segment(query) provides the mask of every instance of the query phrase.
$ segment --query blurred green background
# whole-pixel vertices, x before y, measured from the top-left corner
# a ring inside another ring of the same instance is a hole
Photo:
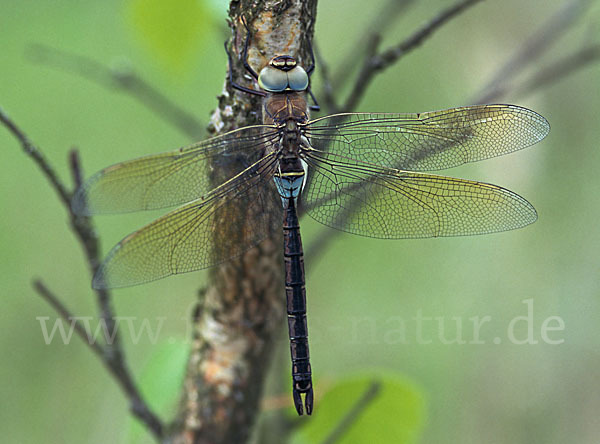
[[[391,375],[401,381],[397,407],[382,404],[382,423],[369,429],[369,437],[385,442],[386,419],[403,422],[407,404],[419,409],[412,423],[415,433],[404,442],[475,443],[597,443],[600,435],[599,258],[600,245],[599,164],[600,64],[593,64],[531,95],[509,94],[501,101],[535,109],[549,120],[553,130],[544,142],[521,152],[451,171],[446,174],[500,184],[528,198],[539,212],[539,222],[522,230],[479,237],[385,242],[343,234],[336,237],[325,254],[307,264],[311,354],[319,395],[340,381],[363,375]],[[32,62],[26,55],[29,44],[37,43],[88,56],[108,66],[130,64],[142,76],[206,124],[223,84],[227,61],[221,44],[228,36],[224,21],[227,2],[182,2],[182,6],[161,12],[161,1],[135,1],[0,1],[0,104],[44,152],[63,178],[68,181],[67,152],[74,146],[80,150],[87,175],[114,162],[185,145],[191,140],[123,93],[107,90],[82,78]],[[38,317],[56,318],[53,310],[32,291],[31,278],[40,277],[78,316],[96,316],[83,255],[68,226],[66,214],[44,178],[5,129],[1,127],[0,287],[2,291],[0,350],[2,354],[0,425],[4,442],[127,442],[130,426],[126,401],[101,364],[78,339],[45,343]],[[507,0],[479,4],[445,26],[417,50],[375,80],[358,108],[363,111],[416,112],[466,105],[530,35],[565,3],[557,0]],[[144,335],[139,342],[123,336],[133,372],[140,376],[151,357],[170,345],[185,346],[190,311],[205,271],[114,292],[117,315],[133,318],[137,329],[144,318],[154,327],[163,322],[157,344]],[[346,59],[384,1],[320,1],[314,40],[331,67]],[[550,51],[526,70],[523,77],[599,39],[600,9],[596,2]],[[396,43],[453,1],[430,1],[416,3],[387,33],[383,45]],[[96,218],[104,252],[126,234],[155,217],[158,213]],[[302,221],[306,244],[324,228],[307,218]],[[471,318],[490,316],[475,344]],[[518,344],[507,333],[512,320],[517,340],[532,334],[536,343]],[[162,381],[151,377],[147,392],[168,386],[169,374]],[[549,332],[546,341],[541,333],[545,321],[565,329]],[[420,342],[415,318],[425,319]],[[284,340],[277,359],[288,360]],[[461,333],[465,343],[446,343]],[[318,66],[314,91],[320,92]],[[319,421],[319,403],[312,421]],[[516,318],[529,314],[531,323]]]

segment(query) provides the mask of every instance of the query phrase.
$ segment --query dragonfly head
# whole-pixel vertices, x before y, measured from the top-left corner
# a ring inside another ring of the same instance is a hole
[[[290,56],[284,55],[277,56],[270,60],[269,64],[260,71],[258,79],[259,86],[264,90],[268,92],[299,91],[307,90],[309,81],[307,73],[302,67],[298,65],[296,59]]]

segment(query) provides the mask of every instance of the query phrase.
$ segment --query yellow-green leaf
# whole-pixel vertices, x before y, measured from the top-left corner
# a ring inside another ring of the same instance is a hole
[[[312,416],[293,438],[293,444],[322,442],[332,434],[334,430],[357,404],[366,393],[371,393],[370,397],[350,422],[340,429],[335,444],[368,444],[379,443],[418,444],[425,421],[425,402],[421,390],[413,383],[397,375],[375,373],[342,381],[335,385],[316,401],[315,409]]]

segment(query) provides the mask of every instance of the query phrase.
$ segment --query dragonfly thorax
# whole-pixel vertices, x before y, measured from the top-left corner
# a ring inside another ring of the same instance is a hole
[[[306,181],[307,165],[303,160],[300,153],[304,145],[308,143],[308,139],[302,133],[301,128],[295,119],[289,118],[283,125],[279,126],[280,137],[279,141],[276,145],[278,152],[279,164],[273,178],[285,209],[292,199],[296,201]]]
[[[302,124],[307,122],[309,118],[308,111],[308,107],[304,92],[290,92],[280,93],[268,93],[264,100],[263,109],[263,123],[268,124],[274,124],[280,126],[284,126],[288,121],[292,120],[298,123]]]

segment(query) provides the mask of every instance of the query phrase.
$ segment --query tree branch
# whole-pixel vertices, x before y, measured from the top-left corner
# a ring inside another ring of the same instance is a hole
[[[144,424],[145,424],[158,441],[162,436],[162,423],[147,406],[131,377],[122,359],[118,359],[114,353],[108,353],[106,346],[101,345],[88,336],[88,333],[80,322],[75,321],[74,317],[71,313],[62,303],[59,298],[55,295],[45,286],[41,280],[35,280],[33,283],[34,288],[43,299],[47,301],[49,305],[53,307],[63,320],[72,323],[75,332],[80,338],[97,356],[102,362],[118,384],[129,400],[132,413]],[[111,332],[114,330],[106,330]]]
[[[511,94],[517,97],[525,97],[535,93],[554,84],[589,65],[594,63],[600,60],[600,45],[596,44],[581,49],[576,52],[560,58],[552,63],[539,69],[527,79],[521,82],[505,82],[501,85],[497,85],[495,89],[474,100],[474,103],[486,103],[502,101],[507,96]]]
[[[327,113],[336,113],[339,109],[332,85],[328,62],[326,60],[321,54],[319,47],[314,41],[313,43],[314,51],[319,74],[322,80],[322,85],[319,96],[319,101],[323,104],[323,109],[327,111]]]
[[[337,89],[341,89],[346,83],[350,75],[357,66],[356,54],[368,53],[368,48],[370,43],[375,39],[379,40],[379,36],[385,33],[388,27],[398,19],[416,0],[389,0],[382,7],[371,23],[366,26],[362,32],[357,32],[358,38],[351,47],[351,53],[337,67],[334,75],[330,76],[336,79]],[[323,80],[323,88],[318,97],[323,98],[323,102],[326,110],[330,113],[334,113],[341,112],[328,79],[328,69],[324,58],[319,58],[319,71]],[[365,40],[364,35],[370,36]]]
[[[271,358],[285,316],[284,277],[282,250],[282,211],[280,202],[273,197],[265,200],[261,214],[257,214],[258,206],[249,204],[226,210],[230,223],[220,228],[213,241],[219,246],[221,237],[236,238],[242,233],[255,229],[261,218],[268,217],[269,235],[255,248],[209,270],[209,280],[202,311],[194,323],[194,337],[173,441],[189,443],[242,443],[248,440],[259,409],[263,386]],[[241,57],[247,32],[242,21],[243,16],[252,34],[248,52],[248,63],[257,72],[276,54],[289,54],[298,58],[301,65],[308,66],[310,59],[308,40],[312,36],[317,0],[240,0],[231,2],[229,13],[232,37],[226,45],[231,55],[233,80],[244,87],[256,89],[255,81],[246,74]],[[211,132],[220,133],[262,122],[261,98],[233,89],[226,78],[225,87],[211,121]],[[225,163],[216,159],[210,174],[215,187],[240,171],[240,165],[232,159]]]
[[[0,106],[0,120],[4,125],[21,144],[23,150],[38,166],[49,181],[61,200],[65,206],[69,207],[70,205],[71,194],[61,182],[53,168],[52,168],[43,154],[30,140],[26,135],[8,116]]]
[[[600,44],[596,44],[581,49],[574,53],[558,59],[553,63],[540,70],[525,81],[522,84],[507,88],[506,93],[511,91],[517,96],[525,96],[532,94],[557,82],[582,69],[587,66],[600,60]]]
[[[370,40],[370,46],[367,51],[367,57],[360,71],[351,93],[342,108],[343,111],[352,111],[361,99],[374,76],[398,61],[402,57],[412,50],[421,45],[426,38],[430,37],[433,33],[459,14],[482,0],[461,0],[453,6],[445,10],[425,25],[419,29],[408,38],[396,46],[392,47],[381,53],[376,53],[376,44],[380,36],[374,35]]]
[[[69,53],[42,45],[37,44],[31,46],[29,53],[31,59],[36,62],[80,76],[109,90],[118,90],[127,94],[151,111],[160,118],[194,140],[200,139],[204,132],[202,125],[194,115],[188,112],[172,101],[168,97],[152,86],[127,65],[123,64],[109,68],[88,57]]]
[[[68,322],[73,322],[74,331],[87,346],[102,360],[104,352],[103,347],[95,341],[91,341],[84,327],[77,321],[72,321],[76,318],[62,303],[57,296],[54,295],[45,285],[41,280],[35,279],[33,282],[33,286],[36,291],[59,315],[62,319]]]
[[[145,424],[154,436],[158,439],[162,437],[162,425],[159,419],[150,409],[139,392],[128,369],[120,343],[119,335],[115,328],[113,312],[111,306],[110,294],[104,290],[98,290],[96,299],[99,307],[100,321],[105,323],[108,332],[113,332],[113,340],[101,345],[97,343],[91,343],[83,327],[78,323],[74,324],[75,331],[90,347],[108,369],[129,400],[131,410],[136,417]],[[57,193],[70,216],[72,228],[84,249],[90,270],[94,274],[99,264],[99,255],[98,240],[95,234],[90,218],[78,216],[71,211],[71,194],[60,180],[52,167],[39,148],[34,145],[27,136],[7,114],[0,107],[0,121],[4,124],[20,143],[25,153],[31,157],[41,170]],[[58,313],[64,319],[70,321],[73,317],[70,312],[58,298],[45,287],[41,281],[37,280],[33,284],[36,290]],[[72,172],[76,182],[80,182],[81,175],[77,153],[73,151],[70,156]]]
[[[527,80],[519,84],[510,82],[510,77],[521,71],[521,67],[515,65],[514,61],[518,60],[520,64],[526,65],[539,58],[537,51],[545,51],[549,45],[539,43],[540,36],[548,35],[552,29],[561,36],[564,32],[566,27],[572,26],[588,5],[588,1],[571,1],[566,2],[560,12],[555,14],[523,44],[522,49],[519,53],[525,53],[529,56],[514,56],[508,64],[500,68],[497,72],[504,72],[509,78],[491,92],[485,91],[480,97],[472,99],[471,103],[491,103],[500,100],[510,93],[522,95],[533,93],[556,82],[600,58],[598,45],[591,45],[556,61],[549,66],[540,69]],[[323,228],[310,242],[305,249],[308,263],[313,265],[340,232],[341,231]],[[355,199],[347,204],[344,214],[346,217],[361,209],[360,199]],[[499,73],[492,77],[498,79],[503,78]],[[404,165],[403,169],[409,169],[410,165]],[[568,17],[562,17],[561,14],[567,14]]]
[[[356,82],[354,89],[348,98],[343,108],[345,112],[350,111],[354,108],[366,90],[368,85],[379,71],[388,67],[410,51],[418,46],[429,36],[452,18],[482,0],[462,0],[453,6],[440,13],[426,24],[397,46],[389,49],[378,56],[377,51],[380,39],[379,34],[373,34],[367,45],[366,61]],[[311,259],[308,264],[314,263],[316,258],[320,257],[322,252],[327,248],[340,231],[333,231],[325,227],[311,241],[305,250]],[[344,211],[338,217],[349,217],[362,207],[361,200],[357,198],[348,203]]]
[[[477,98],[470,101],[474,103],[489,103],[500,100],[510,92],[520,95],[530,94],[567,76],[598,59],[598,45],[591,45],[556,61],[549,66],[540,69],[527,80],[519,84],[510,80],[540,57],[545,52],[583,15],[591,3],[587,0],[569,0],[538,29],[531,36],[505,65],[500,68]],[[364,83],[361,87],[361,74],[356,84],[357,88],[351,94],[343,111],[351,111],[367,88],[367,81],[371,81],[377,68],[396,61],[409,50],[421,43],[424,37],[461,11],[477,2],[463,1],[443,12],[398,46],[387,51],[382,55],[376,56],[377,36],[373,34],[371,43],[367,51],[368,56],[362,72]],[[336,235],[328,229],[323,229],[311,242],[306,249],[308,257],[319,257]],[[361,204],[358,199],[347,205],[345,212],[340,217],[347,217],[360,209]],[[373,62],[373,68],[368,64],[369,60]]]
[[[514,77],[531,65],[550,49],[585,12],[592,3],[587,0],[568,0],[563,4],[562,8],[557,11],[528,38],[513,55],[496,73],[477,95],[478,99],[473,103],[489,103],[509,89],[508,85]]]

